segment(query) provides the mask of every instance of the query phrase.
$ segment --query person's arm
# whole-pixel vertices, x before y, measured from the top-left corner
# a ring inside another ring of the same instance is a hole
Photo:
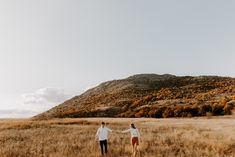
[[[108,128],[106,129],[110,132],[112,132],[114,131]]]
[[[95,140],[97,140],[99,136],[100,132],[100,128],[99,128],[96,133]]]
[[[126,129],[128,130],[121,131],[121,133],[126,133],[130,132],[130,129]]]
[[[138,129],[137,128],[137,132],[139,139],[140,137],[140,133]]]
[[[139,142],[142,142],[142,138],[141,138],[139,130],[137,128],[137,131]]]

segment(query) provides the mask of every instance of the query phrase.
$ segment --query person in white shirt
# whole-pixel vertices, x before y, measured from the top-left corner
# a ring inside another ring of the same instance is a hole
[[[140,135],[139,131],[135,126],[133,123],[130,125],[130,129],[128,129],[124,131],[121,132],[124,133],[130,132],[131,136],[131,142],[133,155],[131,156],[135,157],[138,150],[137,147],[139,145],[140,139]]]
[[[102,122],[101,125],[101,127],[99,127],[96,134],[96,138],[98,138],[100,144],[101,150],[102,155],[104,155],[104,148],[105,150],[105,154],[107,154],[107,147],[108,141],[107,143],[108,137],[109,132],[112,132],[112,130],[106,127],[104,122]]]

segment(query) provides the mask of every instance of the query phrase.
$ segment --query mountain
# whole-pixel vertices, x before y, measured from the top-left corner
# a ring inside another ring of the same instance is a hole
[[[138,74],[124,79],[105,82],[94,88],[90,89],[84,93],[69,100],[45,112],[33,117],[35,119],[63,118],[68,117],[154,117],[158,118],[165,117],[181,117],[204,116],[209,114],[220,115],[231,114],[235,105],[235,78],[212,76],[200,76],[196,77],[188,76],[176,76],[168,74],[161,75],[153,74]]]

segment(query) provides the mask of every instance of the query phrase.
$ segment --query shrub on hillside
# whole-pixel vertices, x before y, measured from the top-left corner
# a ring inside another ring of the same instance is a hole
[[[170,107],[167,107],[164,111],[162,115],[164,119],[165,118],[174,117],[174,109]]]
[[[205,105],[201,105],[199,106],[198,115],[201,116],[206,116],[206,113],[211,112],[212,112],[212,106],[207,104]]]
[[[157,108],[157,109],[155,113],[155,118],[163,118],[163,114],[166,108],[167,107],[161,107]]]
[[[136,114],[135,112],[135,117],[138,118],[146,116],[145,115],[145,113],[143,109],[139,110]]]
[[[156,118],[163,118],[163,114],[166,108],[167,107],[163,107],[159,106],[161,107],[154,108],[150,110],[149,109],[148,115],[149,117]]]
[[[155,118],[155,115],[156,109],[152,109],[148,112],[148,116],[152,118]]]
[[[182,113],[184,112],[184,107],[182,106],[176,106],[174,109],[174,117],[182,117]]]
[[[212,107],[212,113],[214,116],[219,115],[224,115],[224,109],[223,111],[224,107],[225,106],[218,104],[214,104]]]
[[[230,103],[227,103],[224,107],[224,109],[223,107],[224,113],[225,115],[229,115],[232,114],[232,110],[234,109],[234,105]]]
[[[184,112],[188,113],[187,116],[188,117],[190,116],[188,115],[193,116],[198,116],[199,115],[198,112],[199,111],[198,107],[194,106],[185,106],[184,108]]]

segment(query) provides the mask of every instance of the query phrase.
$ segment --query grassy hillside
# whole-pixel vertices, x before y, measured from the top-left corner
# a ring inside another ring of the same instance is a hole
[[[135,75],[125,79],[119,80],[115,80],[103,83],[96,87],[87,91],[81,95],[75,97],[55,107],[50,110],[35,117],[34,118],[40,119],[74,117],[72,118],[81,117],[153,117],[158,118],[165,117],[163,118],[172,117],[187,117],[211,115],[226,115],[231,113],[235,105],[235,79],[227,77],[209,76],[191,77],[189,76],[179,77],[172,75],[141,74],[139,75]]]

